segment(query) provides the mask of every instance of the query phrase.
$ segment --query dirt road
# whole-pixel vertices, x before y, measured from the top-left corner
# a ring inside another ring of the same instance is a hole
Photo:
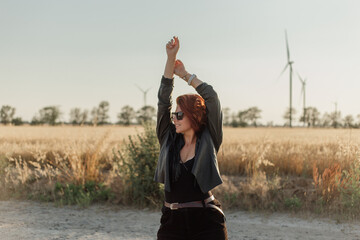
[[[76,207],[55,207],[51,202],[50,204],[27,201],[0,201],[0,239],[12,240],[27,239],[96,239],[103,240],[110,239],[141,240],[156,239],[156,233],[159,226],[160,212],[125,209],[119,207],[98,205],[83,209]],[[354,223],[346,223],[338,224],[333,220],[306,219],[295,218],[285,214],[278,214],[264,215],[257,213],[251,213],[240,211],[235,212],[226,212],[229,237],[230,240],[243,239],[259,240],[264,239],[314,239],[319,240],[324,239],[360,239],[360,224]]]

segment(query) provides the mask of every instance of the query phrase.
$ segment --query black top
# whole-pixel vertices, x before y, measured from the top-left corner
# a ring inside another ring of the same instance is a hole
[[[180,174],[179,178],[175,181],[171,183],[171,192],[165,191],[165,200],[170,203],[176,203],[174,202],[181,203],[195,201],[200,201],[205,199],[210,196],[210,192],[202,193],[199,186],[196,181],[195,176],[191,172],[195,159],[195,157],[189,160],[184,163],[180,162]]]
[[[202,192],[207,192],[214,188],[223,182],[220,176],[217,159],[216,155],[222,142],[223,137],[221,105],[217,94],[211,86],[204,82],[196,88],[197,93],[205,100],[207,121],[205,128],[201,132],[200,136],[196,142],[195,155],[196,155],[192,172]],[[174,85],[174,79],[169,79],[162,77],[161,84],[158,93],[158,107],[156,131],[160,146],[159,158],[155,172],[154,180],[164,184],[165,191],[172,192],[171,184],[177,177],[181,170],[176,168],[176,174],[172,174],[173,158],[171,151],[178,152],[178,147],[179,143],[174,144],[175,138],[182,133],[176,133],[176,129],[171,120],[172,93]]]

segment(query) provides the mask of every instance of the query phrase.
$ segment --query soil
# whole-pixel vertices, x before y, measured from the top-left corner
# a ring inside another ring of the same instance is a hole
[[[112,239],[139,240],[156,239],[156,235],[160,222],[160,211],[129,209],[111,205],[94,205],[84,209],[74,206],[57,207],[52,203],[43,203],[28,201],[0,201],[0,238],[8,240],[31,239],[97,239],[101,240]],[[230,240],[243,239],[312,239],[316,240],[343,239],[360,239],[360,223],[340,223],[330,219],[316,219],[309,217],[295,217],[288,214],[278,213],[274,214],[252,213],[241,211],[225,212],[227,219],[228,234]]]

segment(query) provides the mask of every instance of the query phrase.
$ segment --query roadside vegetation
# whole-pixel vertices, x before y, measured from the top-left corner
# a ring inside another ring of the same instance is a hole
[[[58,127],[0,126],[0,199],[31,199],[41,201],[52,201],[59,205],[76,204],[80,206],[87,206],[96,202],[123,205],[142,208],[146,207],[157,208],[162,204],[163,194],[163,186],[152,181],[157,161],[159,148],[153,124],[139,127],[121,127],[115,126],[87,127],[56,126]],[[300,212],[307,211],[325,215],[338,215],[344,218],[356,219],[360,211],[360,162],[359,153],[360,131],[352,129],[299,129],[251,128],[242,129],[224,128],[224,143],[218,153],[219,166],[224,182],[212,192],[221,201],[225,209],[232,209]]]

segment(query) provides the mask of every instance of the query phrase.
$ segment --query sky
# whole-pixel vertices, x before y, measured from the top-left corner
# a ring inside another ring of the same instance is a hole
[[[287,63],[285,39],[285,29],[287,32],[291,59],[294,63],[293,90],[293,107],[298,111],[294,118],[299,119],[302,107],[301,84],[296,74],[307,79],[306,90],[306,105],[315,107],[322,113],[335,111],[335,102],[343,117],[350,114],[355,118],[360,112],[360,83],[359,74],[360,52],[360,1],[341,0],[303,0],[299,1],[287,0],[217,0],[177,1],[155,0],[102,0],[61,0],[0,0],[0,105],[10,105],[16,108],[16,115],[28,121],[44,106],[59,106],[63,113],[62,120],[68,121],[70,109],[77,107],[90,110],[104,100],[109,102],[111,121],[116,122],[116,117],[124,105],[131,105],[136,111],[144,105],[143,94],[136,85],[148,91],[147,104],[157,107],[157,93],[166,60],[165,44],[175,35],[181,40],[178,58],[182,60],[188,72],[196,74],[198,78],[213,86],[217,92],[223,108],[228,107],[233,113],[255,106],[262,109],[260,123],[284,124],[283,116],[289,105],[289,71],[278,77]],[[196,92],[181,79],[175,78],[173,99],[182,94]]]

